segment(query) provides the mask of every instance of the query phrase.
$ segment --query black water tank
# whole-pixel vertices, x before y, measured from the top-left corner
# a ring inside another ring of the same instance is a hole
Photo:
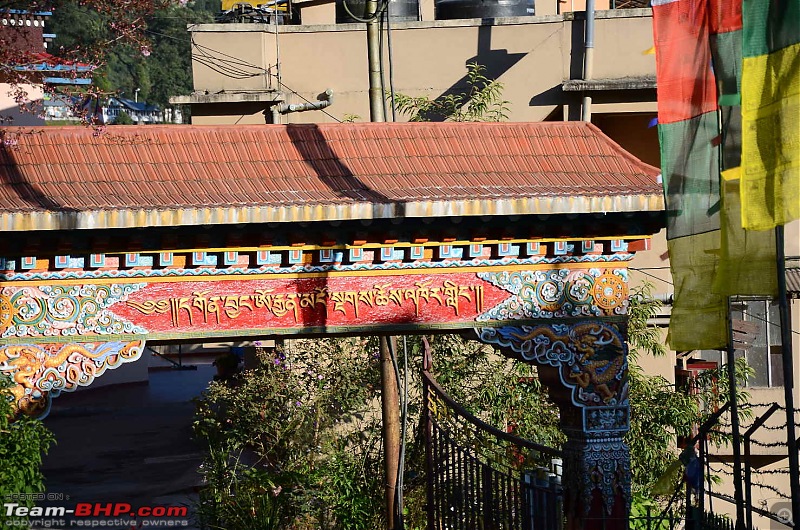
[[[419,20],[419,0],[390,0],[389,8],[390,18],[391,22],[410,21],[415,21]],[[347,6],[352,13],[361,18],[365,18],[366,14],[366,0],[347,0]],[[352,18],[343,7],[343,0],[336,0],[336,23],[353,23],[358,21]]]
[[[488,18],[528,16],[528,0],[438,0],[435,4],[435,8],[436,12],[435,16],[437,20],[467,19],[476,18],[484,19]]]

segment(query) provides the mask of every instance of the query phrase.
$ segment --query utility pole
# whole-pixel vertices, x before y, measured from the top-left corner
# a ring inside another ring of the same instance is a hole
[[[745,519],[743,491],[742,486],[743,476],[741,454],[741,442],[737,396],[738,383],[735,365],[735,345],[733,341],[733,327],[730,295],[727,299],[727,312],[728,330],[727,361],[729,392],[729,398],[731,421],[733,458],[734,489],[734,495],[736,502],[736,515],[735,530],[744,530]]]
[[[789,462],[790,490],[792,513],[795,529],[800,517],[800,464],[798,456],[798,440],[796,436],[796,431],[794,415],[794,380],[793,353],[790,307],[787,294],[785,263],[785,241],[784,226],[778,225],[775,230],[777,257],[778,289],[778,301],[780,305],[780,315],[784,393],[786,413],[788,458]]]
[[[380,336],[380,352],[382,392],[381,390],[382,406],[384,462],[385,482],[386,526],[387,530],[400,530],[399,518],[396,509],[397,490],[396,492],[399,465],[400,439],[399,392],[395,368],[396,364],[396,339],[392,336]]]
[[[378,6],[378,0],[367,0],[366,4],[367,34],[367,48],[369,76],[369,88],[370,122],[385,122],[385,115],[383,109],[383,99],[384,95],[381,90],[380,69],[380,40]]]
[[[396,492],[399,465],[400,437],[399,394],[397,378],[395,370],[396,364],[394,353],[396,350],[394,337],[380,336],[380,343],[382,416],[383,432],[386,530],[400,530],[396,510]],[[380,38],[378,4],[378,0],[367,0],[365,7],[368,61],[370,118],[370,122],[385,122],[385,118],[380,75]]]

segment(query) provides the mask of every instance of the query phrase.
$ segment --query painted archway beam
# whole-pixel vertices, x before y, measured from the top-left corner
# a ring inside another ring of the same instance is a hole
[[[296,268],[276,264],[255,270],[205,278],[187,274],[166,278],[152,274],[158,270],[138,270],[137,278],[58,278],[35,273],[0,284],[0,372],[11,376],[17,385],[14,393],[20,409],[37,415],[48,412],[49,396],[90,384],[97,376],[135,357],[115,355],[131,347],[142,350],[145,340],[194,340],[211,337],[230,338],[324,334],[366,334],[382,331],[413,333],[445,329],[460,330],[499,325],[585,316],[608,317],[625,315],[627,271],[623,263],[633,255],[621,251],[612,255],[593,254],[570,256],[531,255],[522,259],[487,255],[471,259],[460,254],[440,261],[395,262],[396,268],[385,268],[383,263],[366,263],[358,267],[335,263],[323,272],[318,265]]]
[[[145,345],[145,340],[117,341],[21,344],[0,345],[0,372],[10,377],[13,384],[11,391],[18,411],[29,416],[45,417],[49,412],[52,400],[63,392],[70,392],[90,385],[107,371],[138,360],[141,356]]]
[[[507,356],[519,361],[537,364],[542,381],[561,411],[561,425],[568,439],[564,447],[565,457],[563,483],[565,490],[565,507],[570,528],[592,528],[596,525],[607,529],[626,528],[631,496],[630,454],[623,438],[629,428],[628,373],[626,335],[627,325],[624,319],[587,319],[527,325],[475,329],[480,341],[496,346]]]

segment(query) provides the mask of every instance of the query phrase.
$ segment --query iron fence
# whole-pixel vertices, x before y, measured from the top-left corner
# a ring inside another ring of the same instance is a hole
[[[559,530],[564,525],[559,471],[561,465],[554,465],[553,460],[559,463],[563,455],[560,451],[524,440],[488,425],[456,403],[438,384],[426,369],[423,378],[427,446],[428,512],[428,530]]]

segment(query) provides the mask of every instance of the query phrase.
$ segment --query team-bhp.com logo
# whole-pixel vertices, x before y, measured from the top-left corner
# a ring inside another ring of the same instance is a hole
[[[184,506],[143,506],[135,508],[127,503],[77,503],[73,509],[62,506],[40,506],[28,507],[15,502],[5,502],[2,507],[6,517],[18,520],[27,518],[26,526],[42,526],[46,528],[66,527],[98,527],[137,528],[149,526],[160,527],[175,527],[188,526],[188,508]],[[12,526],[23,526],[17,523]]]

